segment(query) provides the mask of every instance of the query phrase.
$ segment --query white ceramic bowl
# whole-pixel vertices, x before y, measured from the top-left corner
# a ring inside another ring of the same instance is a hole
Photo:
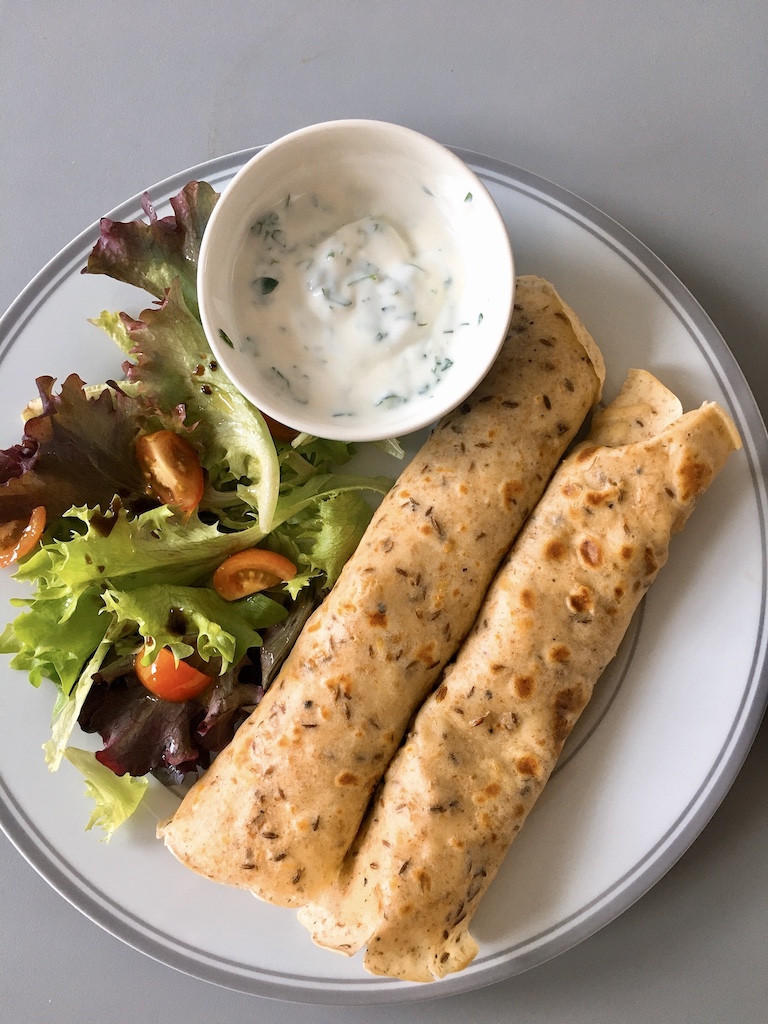
[[[401,435],[423,428],[460,403],[486,374],[504,341],[514,296],[514,263],[508,234],[496,205],[480,180],[457,156],[433,140],[404,127],[370,120],[341,120],[314,125],[289,134],[259,151],[223,190],[204,233],[198,268],[198,294],[202,322],[215,356],[236,385],[264,413],[299,430],[328,438],[361,441]]]

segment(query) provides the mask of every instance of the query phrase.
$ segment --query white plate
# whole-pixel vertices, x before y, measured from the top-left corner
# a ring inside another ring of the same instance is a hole
[[[673,541],[671,557],[567,747],[564,757],[474,920],[481,953],[466,971],[434,985],[421,986],[368,976],[360,964],[315,948],[291,911],[262,904],[249,895],[204,881],[180,866],[154,837],[155,821],[173,809],[175,796],[155,785],[137,814],[107,845],[83,829],[89,813],[82,777],[68,764],[50,776],[40,748],[48,736],[53,692],[39,692],[2,664],[3,715],[7,724],[0,747],[0,822],[11,840],[50,884],[91,919],[137,949],[181,971],[242,991],[306,1002],[345,1003],[395,1002],[461,992],[516,974],[563,951],[615,918],[665,873],[709,820],[741,766],[758,726],[766,699],[764,606],[766,591],[765,484],[768,444],[758,409],[732,355],[696,301],[659,260],[613,221],[562,189],[509,166],[460,151],[489,187],[508,224],[520,273],[537,273],[551,280],[586,323],[607,358],[606,397],[614,396],[628,368],[638,366],[654,371],[690,408],[712,398],[727,406],[741,432],[745,450],[732,457],[680,536]],[[138,312],[150,303],[143,293],[105,278],[79,275],[98,232],[94,225],[68,245],[33,281],[0,321],[0,445],[19,440],[19,412],[40,373],[63,378],[73,370],[92,383],[119,374],[120,354],[87,320],[106,308]],[[204,178],[220,189],[254,150],[215,160],[178,175],[149,190],[159,210],[189,179]],[[109,215],[121,221],[142,216],[138,196]],[[0,581],[0,601],[6,602],[15,589],[5,574]]]

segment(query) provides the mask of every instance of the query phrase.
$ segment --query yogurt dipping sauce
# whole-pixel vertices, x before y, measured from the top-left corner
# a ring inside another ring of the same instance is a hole
[[[483,316],[481,310],[459,311],[456,300],[461,291],[460,269],[452,240],[436,228],[436,199],[425,184],[407,229],[372,211],[350,221],[343,198],[309,192],[291,195],[254,218],[235,260],[232,283],[238,346],[251,357],[266,385],[315,416],[374,419],[381,413],[429,392],[454,365],[455,346],[462,343],[462,329]]]
[[[214,355],[231,380],[263,413],[300,431],[332,439],[366,441],[405,435],[428,426],[466,399],[494,361],[506,334],[514,294],[514,262],[506,225],[487,187],[457,154],[411,129],[378,121],[342,119],[293,131],[253,154],[223,190],[208,221],[201,245],[197,275],[200,317]]]

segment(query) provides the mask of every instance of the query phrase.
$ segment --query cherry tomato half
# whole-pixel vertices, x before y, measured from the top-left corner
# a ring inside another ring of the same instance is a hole
[[[286,557],[266,549],[254,548],[236,553],[225,560],[213,574],[213,587],[224,600],[233,601],[276,585],[292,578],[296,575],[296,566]]]
[[[147,666],[142,663],[145,653],[144,647],[139,651],[134,660],[134,670],[140,681],[149,691],[161,698],[170,702],[181,702],[193,698],[209,687],[213,681],[210,677],[182,660],[177,663],[170,648],[163,647],[154,661]]]
[[[188,518],[200,502],[204,489],[203,471],[196,451],[188,441],[173,431],[162,430],[157,432],[139,437],[136,442],[136,457],[145,479],[147,493],[178,511],[184,518]]]
[[[0,525],[0,567],[6,566],[23,557],[31,551],[40,539],[46,523],[46,510],[44,506],[38,506],[33,511],[28,521],[16,520]]]

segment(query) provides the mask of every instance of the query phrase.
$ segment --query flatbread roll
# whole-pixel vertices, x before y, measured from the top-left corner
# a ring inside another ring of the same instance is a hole
[[[416,717],[410,735],[394,759],[337,883],[299,915],[317,943],[350,954],[368,944],[364,963],[369,972],[415,981],[430,981],[468,966],[478,949],[468,929],[473,914],[550,775],[562,747],[606,665],[613,658],[637,606],[667,559],[670,536],[684,525],[697,500],[741,441],[728,415],[713,402],[683,416],[679,401],[648,373],[633,370],[617,400],[594,419],[590,437],[563,462],[491,586],[473,630]]]
[[[372,793],[404,735],[411,718],[472,625],[492,576],[602,388],[603,360],[591,337],[547,281],[527,276],[517,281],[515,309],[507,341],[487,378],[465,403],[443,420],[379,507],[366,533],[329,596],[309,620],[275,682],[255,712],[161,830],[164,841],[181,862],[212,879],[249,889],[271,903],[300,906],[316,896],[334,879],[355,836]]]

